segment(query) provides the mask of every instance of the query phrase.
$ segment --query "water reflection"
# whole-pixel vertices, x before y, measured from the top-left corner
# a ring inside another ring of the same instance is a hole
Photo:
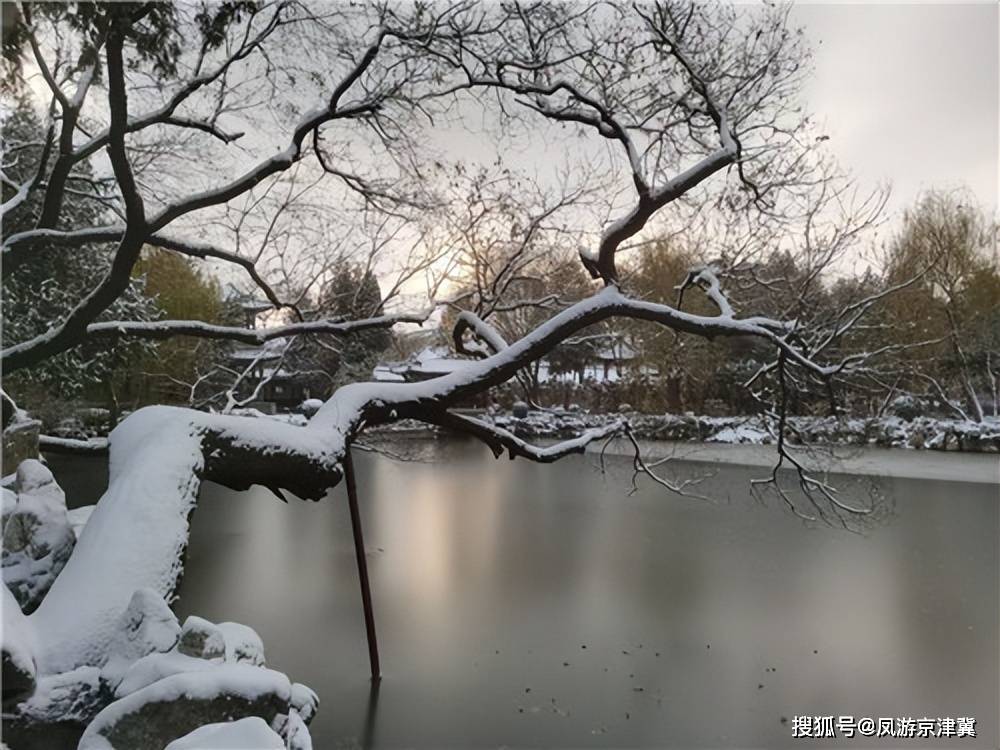
[[[962,748],[997,747],[998,679],[998,510],[997,485],[898,479],[881,481],[880,490],[895,503],[895,514],[862,536],[824,527],[808,528],[777,506],[766,508],[749,497],[748,480],[761,471],[726,465],[700,489],[722,502],[679,499],[649,487],[630,497],[628,460],[610,460],[608,474],[597,473],[591,456],[574,457],[551,466],[496,461],[474,444],[450,443],[422,447],[445,463],[396,463],[380,457],[357,455],[361,501],[384,677],[379,689],[371,689],[346,497],[340,487],[323,503],[280,504],[266,490],[238,493],[206,485],[195,519],[178,612],[249,623],[264,637],[269,664],[314,687],[324,703],[312,727],[316,748],[385,747],[795,747],[790,718],[797,714],[875,716],[976,716],[980,737],[959,742]]]
[[[369,690],[369,695],[363,732],[361,738],[360,746],[366,750],[375,747],[375,733],[378,701],[381,680],[374,680],[370,683]]]

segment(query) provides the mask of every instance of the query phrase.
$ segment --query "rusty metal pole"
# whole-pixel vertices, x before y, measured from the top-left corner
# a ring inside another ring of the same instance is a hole
[[[356,485],[351,449],[349,444],[345,451],[343,465],[352,525],[353,536],[361,590],[365,622],[372,680],[377,683],[381,678],[379,659],[370,588]]]

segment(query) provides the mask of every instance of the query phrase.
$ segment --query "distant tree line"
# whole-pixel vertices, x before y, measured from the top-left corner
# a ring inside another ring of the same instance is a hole
[[[907,211],[897,232],[880,247],[857,255],[850,263],[810,265],[792,237],[788,250],[769,253],[761,261],[737,263],[722,259],[727,272],[717,274],[736,313],[753,310],[767,316],[796,319],[804,330],[821,323],[851,325],[851,340],[835,337],[812,344],[840,357],[879,355],[856,370],[836,396],[803,381],[789,396],[790,414],[847,414],[867,417],[930,414],[982,421],[1000,411],[1000,275],[995,224],[965,191],[931,191]],[[539,383],[537,361],[499,402],[525,398],[542,406],[578,405],[593,410],[616,410],[623,405],[642,411],[747,414],[763,411],[773,393],[744,386],[774,358],[767,344],[747,336],[712,341],[637,321],[595,325],[557,347],[545,360],[551,375],[580,375],[595,356],[623,343],[631,355],[616,363],[624,375],[615,381],[566,377]],[[508,245],[485,252],[481,246],[466,255],[458,277],[455,310],[487,311],[497,329],[513,339],[540,323],[560,301],[587,294],[587,278],[578,272],[572,252],[546,248],[532,252]],[[643,298],[705,316],[716,311],[710,297],[684,292],[706,255],[700,247],[687,245],[675,235],[646,243],[621,264],[622,283]],[[522,304],[505,305],[489,295],[498,287]],[[489,273],[499,266],[510,280]],[[879,289],[900,287],[880,298]],[[857,312],[864,312],[864,322],[852,320]]]

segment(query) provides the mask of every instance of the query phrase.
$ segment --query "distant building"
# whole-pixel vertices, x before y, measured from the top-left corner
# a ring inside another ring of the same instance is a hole
[[[444,346],[427,346],[403,361],[378,364],[373,371],[373,377],[378,382],[421,382],[453,373],[474,365],[476,360],[455,357],[449,348]],[[484,392],[464,399],[455,405],[467,408],[482,408],[487,406],[490,400],[488,394]]]
[[[637,368],[638,353],[628,344],[623,341],[612,341],[582,355],[579,366],[570,371],[564,370],[555,373],[547,358],[542,359],[538,367],[538,382],[615,382],[625,375],[628,370]],[[373,375],[377,382],[415,382],[424,381],[469,367],[475,360],[456,357],[450,347],[442,345],[431,345],[424,348],[402,361],[381,363],[374,368]],[[656,374],[651,368],[641,367],[645,374]]]
[[[274,339],[261,346],[238,346],[229,354],[229,365],[231,369],[241,373],[251,368],[244,380],[240,390],[243,397],[247,397],[259,386],[257,397],[248,406],[267,412],[273,413],[279,408],[288,409],[299,405],[310,396],[309,389],[292,373],[282,367],[280,363],[283,349],[287,343],[285,339]]]
[[[420,382],[461,370],[473,364],[474,360],[455,357],[445,346],[428,346],[401,362],[379,364],[374,368],[373,375],[377,382]]]
[[[259,388],[255,400],[246,406],[272,414],[279,409],[290,409],[298,406],[310,396],[309,390],[295,375],[281,366],[282,353],[288,341],[278,338],[259,345],[237,344],[228,355],[228,367],[241,374],[250,368],[240,388],[241,397],[246,398]],[[244,324],[247,328],[256,329],[261,315],[274,309],[268,301],[249,299],[237,302],[244,318]]]
[[[542,360],[539,367],[538,379],[539,383],[554,382],[594,382],[603,383],[616,382],[630,372],[636,372],[639,353],[627,343],[619,339],[610,339],[607,343],[581,354],[579,364],[572,369],[565,369],[555,372],[547,357]],[[638,368],[646,374],[656,374],[647,367]]]

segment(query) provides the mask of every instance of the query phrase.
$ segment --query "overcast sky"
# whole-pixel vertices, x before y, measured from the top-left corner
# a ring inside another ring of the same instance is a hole
[[[802,94],[805,108],[813,113],[830,138],[826,145],[866,192],[884,183],[891,183],[890,227],[925,189],[969,187],[985,211],[998,210],[1000,106],[1000,14],[996,0],[985,2],[892,3],[800,2],[793,5],[790,26],[803,26],[812,47],[814,72]],[[531,140],[505,143],[499,151],[520,166],[548,165],[561,154],[560,131],[540,128]],[[442,132],[440,145],[454,158],[477,159],[487,163],[496,157],[478,133],[454,128]]]
[[[967,3],[796,4],[792,20],[805,27],[815,50],[815,74],[804,94],[807,105],[826,126],[831,137],[830,146],[842,164],[852,170],[864,184],[890,179],[895,189],[891,207],[897,211],[912,203],[924,188],[968,185],[986,209],[996,210],[998,186],[998,119],[998,70],[1000,21],[997,2]]]

